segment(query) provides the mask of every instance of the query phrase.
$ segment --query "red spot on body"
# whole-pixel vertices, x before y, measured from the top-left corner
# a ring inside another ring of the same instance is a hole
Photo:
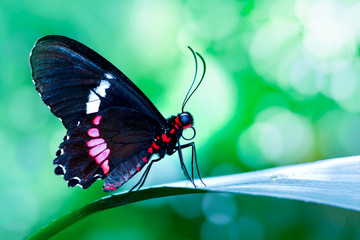
[[[110,169],[108,164],[109,162],[109,160],[106,160],[106,162],[105,160],[101,166],[101,168],[102,168],[105,175],[108,175],[109,171],[109,169]]]
[[[101,116],[96,116],[93,120],[93,124],[95,125],[99,125],[100,124]]]
[[[101,144],[105,142],[105,140],[101,138],[95,138],[97,139],[92,139],[88,141],[87,142],[87,146],[89,147],[93,147]]]
[[[100,154],[95,157],[95,161],[99,164],[103,162],[108,156],[110,153],[110,149],[106,148],[108,149],[106,149],[100,153]]]
[[[171,137],[167,137],[167,135],[166,134],[162,134],[162,137],[161,135],[163,142],[168,143],[171,141]]]
[[[156,144],[154,141],[151,146],[151,148],[156,149],[154,150],[158,150],[160,147],[157,145]]]
[[[146,164],[148,162],[146,158],[147,157],[143,157],[142,159]]]
[[[151,146],[148,150],[148,151],[151,155],[153,152],[153,148]]]
[[[175,129],[171,129],[170,133],[173,134],[175,133]]]
[[[89,155],[93,157],[97,156],[99,154],[104,151],[107,148],[107,144],[105,143],[103,143],[99,145],[94,147],[89,150]]]
[[[87,133],[90,137],[99,137],[100,135],[99,130],[96,128],[90,128]]]
[[[136,167],[138,172],[140,171],[140,169],[137,165]]]
[[[179,126],[181,126],[184,128],[182,129],[186,129],[192,126],[190,125],[192,124],[190,124],[186,126],[182,126],[181,121],[180,123],[180,119],[178,115],[175,119],[175,126],[178,130]]]
[[[175,123],[180,126],[181,126],[181,123],[178,115],[175,119]]]

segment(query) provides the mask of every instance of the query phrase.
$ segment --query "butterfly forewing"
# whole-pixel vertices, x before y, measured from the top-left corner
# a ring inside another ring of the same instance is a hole
[[[104,109],[115,106],[133,109],[156,120],[160,124],[162,128],[166,128],[166,121],[163,117],[149,100],[123,73],[102,57],[91,49],[76,41],[62,36],[50,35],[42,38],[38,40],[33,49],[30,57],[30,61],[34,83],[43,100],[50,108],[53,113],[62,120],[62,122],[68,130],[76,126],[78,121],[87,114],[95,113]]]

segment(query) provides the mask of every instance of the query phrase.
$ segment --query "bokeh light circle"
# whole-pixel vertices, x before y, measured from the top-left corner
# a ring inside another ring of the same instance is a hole
[[[238,151],[239,157],[244,164],[249,167],[254,169],[264,167],[270,163],[276,165],[289,164],[304,161],[310,157],[312,152],[314,141],[314,137],[311,125],[309,121],[300,115],[293,113],[286,109],[281,107],[274,107],[265,110],[258,114],[254,124],[253,124],[240,135],[238,145]]]
[[[235,201],[232,195],[228,194],[208,194],[203,197],[202,206],[202,210],[207,220],[213,224],[218,225],[226,225],[232,222],[236,216],[237,210],[237,206]]]

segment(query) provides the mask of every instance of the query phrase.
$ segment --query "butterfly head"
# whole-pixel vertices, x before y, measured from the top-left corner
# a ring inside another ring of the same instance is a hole
[[[180,114],[177,117],[178,120],[177,123],[178,124],[184,129],[191,127],[192,127],[194,120],[193,122],[193,118],[192,115],[188,112],[184,112]]]
[[[182,112],[175,117],[175,122],[174,124],[177,129],[180,129],[180,133],[183,139],[184,138],[186,140],[190,140],[194,138],[196,134],[195,130],[193,126],[194,122],[192,115],[188,112]],[[191,138],[184,137],[183,132],[183,130],[188,129],[190,129],[189,128],[193,130],[193,134]]]

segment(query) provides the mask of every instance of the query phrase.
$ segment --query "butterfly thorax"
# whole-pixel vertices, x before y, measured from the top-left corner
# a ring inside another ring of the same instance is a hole
[[[161,159],[165,154],[172,155],[176,150],[176,146],[178,142],[180,137],[182,136],[183,130],[192,127],[193,123],[193,118],[191,114],[187,112],[183,112],[176,116],[172,116],[167,119],[168,128],[164,130],[158,135],[157,135],[152,144],[147,151],[151,154],[157,153]]]

